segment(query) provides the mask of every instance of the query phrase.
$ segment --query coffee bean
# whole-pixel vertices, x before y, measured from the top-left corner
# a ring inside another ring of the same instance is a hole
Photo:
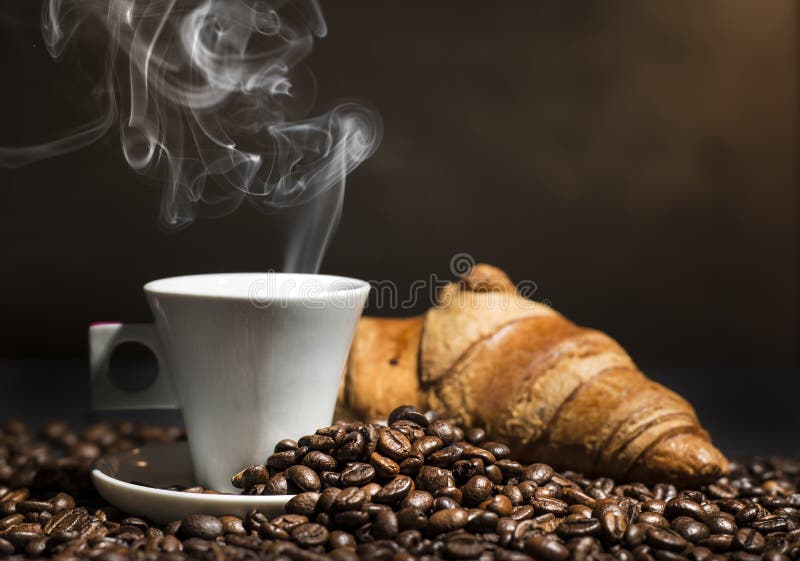
[[[456,433],[455,428],[451,424],[441,420],[435,420],[429,423],[429,425],[425,430],[425,434],[429,436],[435,436],[442,440],[444,445],[448,445],[456,441]]]
[[[733,547],[752,553],[759,553],[765,548],[765,540],[762,534],[758,531],[751,528],[741,528],[736,532],[732,543]]]
[[[622,539],[628,527],[628,519],[626,514],[615,499],[602,499],[596,501],[590,514],[601,522],[601,533],[608,541],[618,541]]]
[[[375,476],[375,468],[368,464],[359,462],[355,462],[348,465],[341,473],[340,479],[343,486],[361,486],[371,482]]]
[[[459,529],[465,526],[468,520],[468,514],[466,510],[461,508],[441,510],[432,514],[428,522],[428,527],[431,532],[435,534],[444,533]]]
[[[449,471],[437,467],[424,465],[426,466],[421,467],[416,477],[415,482],[417,489],[435,493],[439,488],[454,486],[455,482]]]
[[[411,455],[411,443],[407,437],[397,430],[390,428],[386,428],[381,430],[378,442],[378,448],[380,452],[390,458],[399,462]]]
[[[332,437],[315,434],[301,437],[298,441],[299,448],[307,447],[311,450],[326,452],[333,450],[336,446],[336,441]]]
[[[466,482],[462,487],[463,501],[466,506],[475,506],[481,503],[490,497],[492,492],[492,482],[486,477],[482,475],[475,475]]]
[[[389,509],[378,512],[373,523],[373,529],[375,538],[380,539],[393,539],[399,534],[399,524],[397,516],[395,512]]]
[[[327,542],[329,535],[328,531],[324,526],[314,523],[306,523],[295,526],[291,531],[291,537],[304,547],[321,545]]]
[[[692,543],[696,543],[710,536],[710,528],[705,524],[688,517],[682,516],[674,519],[671,524],[672,529],[675,531],[685,539]]]
[[[760,532],[770,533],[777,532],[785,532],[789,530],[789,522],[787,518],[779,516],[769,516],[750,522],[749,527]],[[19,509],[19,504],[17,508]]]
[[[292,451],[298,449],[298,444],[295,440],[289,439],[283,439],[278,442],[274,447],[273,453],[277,453],[287,451]]]
[[[725,552],[729,550],[732,544],[734,535],[729,534],[714,534],[699,542],[699,545],[707,548],[714,552],[720,553],[721,552]]]
[[[295,464],[297,458],[295,449],[278,452],[273,454],[267,458],[267,466],[275,470],[284,470]]]
[[[398,526],[400,530],[415,530],[424,531],[428,525],[428,519],[422,511],[413,507],[407,507],[397,511]]]
[[[724,512],[710,518],[706,521],[712,534],[733,534],[737,531],[737,526],[733,517],[733,516],[728,513]]]
[[[333,500],[332,505],[332,509],[336,511],[344,511],[359,510],[367,500],[368,496],[365,491],[357,487],[347,487],[337,494]]]
[[[673,531],[658,527],[651,527],[646,531],[645,540],[647,544],[653,547],[678,552],[686,548],[688,543],[685,539]]]
[[[601,525],[599,520],[595,518],[586,518],[581,516],[573,519],[566,518],[557,528],[556,531],[560,537],[567,539],[584,536],[591,536],[599,534],[601,529]]]
[[[285,474],[287,479],[303,491],[319,491],[321,487],[320,479],[314,470],[304,465],[293,465],[286,470]]]
[[[435,436],[424,436],[412,442],[412,447],[411,449],[412,453],[420,454],[425,457],[442,448],[444,445],[443,441],[439,438]]]
[[[360,432],[357,431],[348,433],[341,446],[336,449],[333,454],[338,460],[344,462],[355,461],[363,457],[366,448],[364,435]]]
[[[373,452],[370,456],[370,464],[375,468],[376,474],[379,478],[386,479],[390,479],[400,473],[400,465],[391,459],[377,452]]]
[[[502,517],[509,516],[513,508],[510,500],[505,495],[497,495],[481,503],[480,507],[496,513]]]
[[[550,513],[556,516],[566,516],[568,507],[567,503],[561,500],[552,498],[542,498],[540,499],[535,499],[531,502],[531,506],[533,506],[537,514],[543,514]]]
[[[397,421],[401,420],[410,421],[418,425],[424,429],[428,426],[429,423],[427,417],[421,411],[410,405],[405,405],[395,408],[390,414],[388,418],[388,423],[390,426]]]
[[[306,466],[317,472],[328,471],[332,471],[336,469],[337,462],[333,457],[321,451],[314,450],[303,456],[302,465]]]
[[[483,544],[474,536],[467,534],[456,534],[448,538],[444,546],[444,553],[450,559],[473,559],[478,557],[483,550]]]
[[[285,509],[287,513],[302,515],[310,517],[316,512],[318,502],[320,497],[320,493],[311,491],[307,491],[294,496],[286,503]]]
[[[426,512],[433,508],[434,498],[431,494],[426,491],[417,490],[413,490],[401,501],[400,506],[402,508],[412,507],[424,512]]]
[[[403,475],[399,475],[385,485],[373,496],[373,500],[378,503],[391,504],[404,500],[414,488],[414,484],[410,477]]]
[[[706,514],[701,505],[694,501],[684,497],[677,497],[667,501],[664,512],[664,516],[671,519],[680,516],[688,516],[700,521],[704,521]]]
[[[663,516],[653,512],[643,512],[637,516],[635,520],[636,523],[641,523],[650,525],[655,526],[661,528],[670,528],[670,524],[668,520]]]
[[[225,515],[219,517],[219,520],[222,524],[224,535],[232,535],[243,536],[248,533],[244,527],[242,519],[235,516]]]
[[[269,478],[269,479],[264,485],[260,494],[269,495],[274,495],[287,494],[289,491],[289,482],[285,475],[281,474],[277,474]],[[295,486],[293,482],[291,486]]]
[[[524,546],[525,551],[538,560],[547,561],[566,561],[569,557],[569,550],[561,543],[552,537],[548,537],[543,535],[534,535],[526,540]]]
[[[554,474],[554,470],[549,466],[545,464],[532,464],[524,469],[520,474],[520,481],[532,481],[540,486],[546,484]]]
[[[208,540],[213,539],[223,534],[223,525],[216,517],[200,514],[194,514],[188,516],[181,521],[180,533],[189,538],[198,538]]]

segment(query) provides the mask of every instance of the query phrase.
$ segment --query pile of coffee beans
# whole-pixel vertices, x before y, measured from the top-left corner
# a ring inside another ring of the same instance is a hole
[[[639,483],[618,484],[608,478],[589,479],[572,472],[556,473],[548,464],[520,464],[506,444],[487,440],[484,429],[466,430],[405,405],[391,413],[387,426],[359,422],[334,424],[297,440],[281,440],[263,465],[250,466],[233,476],[232,483],[248,494],[294,494],[281,517],[261,521],[257,532],[264,541],[296,544],[308,553],[330,556],[337,560],[434,558],[560,561],[583,559],[634,561],[713,561],[730,558],[741,561],[800,559],[800,461],[777,460],[733,464],[733,474],[701,489],[680,490],[667,483],[650,487]]]
[[[263,465],[248,467],[232,479],[246,493],[294,493],[283,515],[271,518],[254,511],[243,517],[196,514],[160,527],[106,505],[89,484],[90,463],[101,454],[153,442],[171,442],[183,437],[180,429],[101,423],[77,433],[64,423],[48,423],[38,436],[14,420],[0,426],[0,558],[45,558],[66,561],[181,561],[185,560],[232,561],[258,559],[310,561],[457,559],[540,561],[590,560],[595,561],[785,561],[800,560],[800,460],[754,459],[734,463],[731,475],[699,489],[678,489],[668,484],[617,483],[607,478],[590,479],[569,471],[560,473],[543,464],[520,465],[506,445],[488,440],[482,429],[463,429],[407,406],[392,412],[388,427],[366,423],[338,423],[295,441],[283,440]]]

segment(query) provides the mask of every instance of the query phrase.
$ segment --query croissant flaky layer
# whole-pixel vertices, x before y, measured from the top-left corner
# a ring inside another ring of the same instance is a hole
[[[712,480],[728,472],[727,460],[711,443],[690,404],[672,391],[646,378],[616,341],[598,331],[579,327],[548,307],[523,299],[503,272],[487,265],[478,265],[464,279],[445,288],[439,296],[440,304],[421,316],[402,319],[363,318],[357,329],[340,395],[340,406],[363,418],[384,418],[395,406],[405,403],[435,409],[467,426],[484,426],[492,436],[509,442],[524,461],[539,461],[588,474],[648,482],[665,481],[686,485]]]

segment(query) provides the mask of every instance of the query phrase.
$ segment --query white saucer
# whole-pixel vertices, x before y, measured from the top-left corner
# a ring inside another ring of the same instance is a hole
[[[284,506],[292,495],[249,495],[189,493],[162,489],[172,485],[191,486],[195,484],[188,444],[184,441],[179,443],[148,445],[123,452],[106,455],[96,462],[91,473],[93,482],[100,495],[111,504],[124,512],[164,524],[184,518],[189,514],[198,513],[220,516],[228,514],[243,517],[250,509],[255,509],[270,517],[282,514]],[[142,486],[131,482],[142,482]]]

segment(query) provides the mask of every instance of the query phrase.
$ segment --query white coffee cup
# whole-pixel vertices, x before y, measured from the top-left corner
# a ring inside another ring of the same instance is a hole
[[[275,273],[234,273],[175,277],[153,281],[143,286],[156,321],[152,324],[93,323],[89,329],[91,383],[95,409],[181,408],[198,484],[216,490],[231,491],[230,477],[244,466],[264,462],[278,440],[306,435],[331,422],[338,389],[353,334],[370,289],[368,282],[336,276]],[[148,346],[158,358],[159,373],[154,383],[142,391],[121,390],[112,384],[107,374],[113,348],[123,342],[137,342]]]

